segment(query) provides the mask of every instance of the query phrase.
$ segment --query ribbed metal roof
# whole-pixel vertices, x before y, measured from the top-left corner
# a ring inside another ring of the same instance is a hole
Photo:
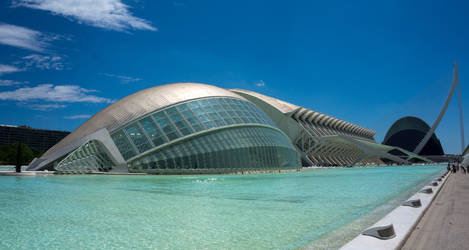
[[[327,126],[331,126],[333,122],[342,122],[342,129],[370,137],[374,136],[376,132],[342,120],[301,107],[278,99],[260,94],[252,91],[247,90],[235,89],[229,89],[232,91],[241,95],[249,95],[259,99],[275,108],[284,114],[292,115],[294,118],[303,120],[310,123],[316,123],[321,124]]]
[[[170,105],[188,100],[206,97],[217,96],[233,97],[244,100],[244,98],[232,92],[215,86],[196,83],[174,83],[146,89],[135,93],[117,101],[97,113],[66,137],[46,152],[41,158],[45,158],[49,155],[69,144],[100,129],[105,128],[110,131],[135,119],[136,118],[158,109],[163,108]]]

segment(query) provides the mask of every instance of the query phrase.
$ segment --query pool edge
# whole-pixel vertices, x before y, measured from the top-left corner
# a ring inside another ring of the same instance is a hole
[[[418,192],[407,199],[407,200],[420,199],[422,204],[421,207],[415,208],[413,207],[400,205],[394,209],[370,227],[368,229],[392,224],[395,232],[396,237],[386,240],[379,239],[371,236],[360,234],[340,248],[341,250],[376,249],[400,249],[406,241],[434,200],[439,193],[441,189],[445,184],[451,173],[443,171],[439,173],[441,174],[447,173],[439,184],[435,187],[424,186],[424,189],[431,188],[434,192],[430,194],[426,194]]]

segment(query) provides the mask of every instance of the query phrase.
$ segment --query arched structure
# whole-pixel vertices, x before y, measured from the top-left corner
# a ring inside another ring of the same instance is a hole
[[[262,110],[244,98],[232,92],[210,85],[191,83],[176,83],[146,89],[115,102],[92,117],[48,151],[40,158],[30,163],[29,170],[51,170],[85,172],[110,171],[160,173],[219,173],[258,170],[296,169],[300,166],[298,154],[289,139],[270,119]]]
[[[434,133],[445,113],[448,107],[451,100],[456,87],[459,86],[458,90],[459,96],[459,110],[460,118],[461,140],[461,150],[464,151],[464,126],[463,122],[462,103],[459,83],[458,70],[458,66],[455,60],[454,65],[454,73],[453,80],[451,88],[444,105],[437,118],[430,129],[429,129],[425,135],[417,145],[413,151],[413,153],[418,154],[424,154],[421,152],[427,143],[434,134]]]
[[[400,152],[406,152],[404,156],[396,156],[387,152],[397,149],[394,147],[384,146],[376,143],[373,137],[375,132],[343,120],[336,118],[280,100],[254,92],[246,90],[232,89],[231,91],[245,98],[253,103],[263,110],[270,118],[291,140],[302,156],[302,162],[304,166],[316,165],[337,166],[342,166],[358,164],[378,164],[382,163],[381,159],[387,159],[393,162],[408,164],[410,159],[419,159],[419,161],[429,161],[404,150]]]
[[[360,164],[379,164],[383,158],[406,165],[414,159],[426,160],[403,149],[397,149],[404,154],[391,154],[397,148],[378,144],[374,141],[374,131],[359,126],[315,111],[247,90],[228,90],[205,84],[187,83],[179,83],[159,86],[143,90],[117,101],[93,116],[65,138],[51,148],[40,158],[33,161],[28,170],[54,170],[66,172],[138,172],[164,174],[201,173],[221,173],[251,171],[295,170],[301,166],[301,162],[306,166],[314,165],[337,166]]]
[[[430,126],[420,119],[416,117],[408,116],[402,118],[398,120],[391,126],[386,135],[384,139],[382,144],[399,147],[404,149],[408,151],[413,151],[422,140],[428,132],[430,130]],[[436,135],[433,133],[429,139],[420,152],[420,155],[443,155],[444,153],[440,142]]]

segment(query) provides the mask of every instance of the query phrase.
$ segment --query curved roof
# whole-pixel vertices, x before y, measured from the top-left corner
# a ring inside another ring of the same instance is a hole
[[[273,107],[282,113],[286,115],[292,115],[296,119],[300,119],[307,122],[311,123],[315,123],[322,124],[326,126],[336,126],[340,123],[342,123],[343,129],[350,131],[355,130],[356,134],[360,133],[365,136],[372,137],[375,135],[375,132],[369,129],[364,128],[325,114],[319,113],[281,100],[271,97],[263,95],[253,91],[237,89],[230,89],[230,90],[241,95],[248,96],[252,96],[264,102]]]
[[[301,107],[281,100],[271,97],[260,94],[259,93],[247,90],[235,89],[230,89],[230,91],[238,92],[242,93],[256,97],[274,107],[284,114],[291,113],[301,108]]]
[[[420,119],[416,117],[411,116],[407,116],[400,119],[393,123],[393,124],[389,129],[382,143],[383,144],[400,147],[405,149],[411,151],[415,148],[425,135],[430,129],[430,127],[427,123]],[[426,155],[440,155],[444,154],[441,144],[434,132],[430,139],[426,144],[424,148],[419,154]]]
[[[401,118],[393,123],[393,125],[391,126],[386,134],[385,138],[383,141],[383,143],[389,140],[390,137],[395,134],[403,130],[410,130],[408,129],[420,131],[424,133],[425,133],[430,129],[429,125],[419,118],[411,116],[407,116],[402,118]]]
[[[233,97],[244,100],[244,98],[232,92],[215,86],[196,83],[176,83],[158,86],[142,90],[119,100],[97,113],[66,137],[46,152],[41,158],[45,157],[53,153],[67,145],[81,138],[104,128],[110,131],[123,125],[136,118],[158,109],[177,103],[188,100],[206,97],[217,96]]]

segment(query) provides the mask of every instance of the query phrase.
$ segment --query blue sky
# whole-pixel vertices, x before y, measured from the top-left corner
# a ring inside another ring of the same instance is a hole
[[[73,130],[89,117],[114,101],[145,88],[172,82],[197,82],[213,84],[219,87],[249,89],[349,121],[376,131],[375,139],[381,143],[387,130],[395,120],[407,115],[420,117],[431,125],[442,107],[451,84],[454,59],[459,63],[464,115],[469,112],[468,94],[469,56],[468,3],[464,1],[235,1],[80,0],[8,0],[0,2],[0,124],[27,125],[37,128]],[[446,153],[461,153],[457,96],[455,96],[437,131]],[[467,144],[469,141],[469,126],[465,125]]]

